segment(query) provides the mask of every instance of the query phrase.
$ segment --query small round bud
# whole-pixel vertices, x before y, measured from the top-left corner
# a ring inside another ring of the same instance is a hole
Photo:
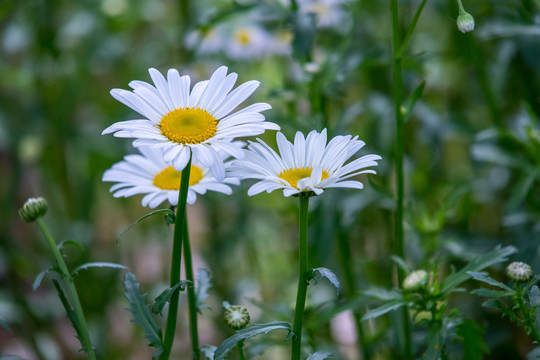
[[[457,19],[457,25],[459,30],[464,33],[470,32],[474,30],[475,23],[474,20],[473,16],[465,11],[460,11],[460,13]]]
[[[525,282],[531,279],[534,274],[531,266],[525,263],[521,262],[511,262],[506,269],[506,273],[509,278],[517,282]]]
[[[19,214],[22,219],[27,222],[32,222],[46,214],[48,208],[47,201],[41,197],[36,198],[29,198],[23,206],[19,211]]]
[[[232,305],[225,309],[225,316],[224,316],[226,324],[231,328],[235,330],[240,330],[244,328],[248,325],[250,320],[250,316],[246,308],[241,306],[236,305]]]
[[[403,284],[403,289],[406,291],[413,291],[418,289],[424,285],[426,284],[428,277],[428,273],[424,270],[416,270],[411,273],[404,279]]]

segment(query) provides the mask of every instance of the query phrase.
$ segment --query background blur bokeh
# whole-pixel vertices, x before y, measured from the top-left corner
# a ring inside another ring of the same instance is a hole
[[[268,102],[274,109],[265,112],[267,119],[280,125],[291,140],[295,132],[328,129],[330,134],[356,134],[367,144],[360,154],[376,153],[382,156],[376,175],[364,176],[365,190],[331,189],[310,202],[310,265],[332,268],[344,283],[354,283],[338,296],[324,280],[311,292],[306,320],[311,345],[335,352],[337,358],[358,359],[354,319],[348,310],[327,321],[322,310],[372,286],[391,287],[394,283],[391,259],[395,132],[392,93],[391,17],[387,0],[340,0],[298,1],[299,10],[293,13],[287,0],[245,1],[178,0],[0,1],[0,318],[9,328],[0,327],[0,356],[32,360],[84,358],[49,279],[32,292],[34,276],[54,262],[36,225],[20,221],[17,211],[28,197],[45,196],[50,204],[45,220],[57,241],[77,240],[85,249],[65,248],[69,267],[90,261],[108,261],[127,265],[152,299],[167,286],[172,236],[162,216],[150,217],[116,241],[122,230],[149,211],[140,204],[141,196],[116,200],[108,191],[110,184],[100,182],[103,172],[133,150],[130,140],[99,135],[110,124],[140,116],[108,95],[111,88],[127,88],[130,80],[150,81],[147,69],[153,66],[162,72],[175,67],[196,81],[206,79],[220,64],[239,74],[239,82],[255,79],[262,85],[249,100]],[[414,268],[427,268],[437,261],[442,274],[499,244],[518,247],[515,257],[539,271],[540,209],[540,1],[482,0],[463,3],[476,20],[476,30],[463,35],[456,27],[458,9],[455,0],[431,0],[427,2],[403,62],[405,94],[410,94],[425,81],[424,91],[405,123],[405,220],[407,262]],[[221,300],[246,305],[254,322],[291,319],[296,287],[297,237],[297,201],[278,192],[247,197],[247,183],[236,188],[232,196],[208,193],[188,208],[196,268],[208,268],[214,281],[206,309],[200,317],[201,344],[218,345],[232,333],[222,321]],[[75,279],[96,347],[102,359],[150,359],[152,351],[127,312],[120,271],[107,269],[82,270]],[[533,346],[526,334],[496,312],[481,307],[482,299],[463,293],[452,304],[487,330],[484,339],[489,348],[488,359],[523,359]],[[364,324],[375,354],[391,360],[395,350],[388,318]],[[180,318],[176,344],[176,354],[190,354],[187,318]],[[403,30],[409,24],[419,1],[399,1]],[[263,353],[259,359],[284,359],[288,353],[287,346],[275,346]],[[362,300],[350,306],[362,313],[371,305]],[[354,270],[354,279],[343,278],[347,265]],[[252,353],[265,346],[265,340],[253,342]],[[186,314],[186,297],[181,295],[181,314]],[[274,131],[261,137],[275,144]],[[492,270],[495,278],[504,279],[501,268]],[[275,344],[284,345],[278,333]]]

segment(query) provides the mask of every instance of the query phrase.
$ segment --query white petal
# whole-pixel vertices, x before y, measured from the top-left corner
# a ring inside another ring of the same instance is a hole
[[[258,81],[248,81],[238,87],[230,93],[219,107],[215,111],[212,115],[218,120],[225,116],[231,112],[254,92],[260,84]]]

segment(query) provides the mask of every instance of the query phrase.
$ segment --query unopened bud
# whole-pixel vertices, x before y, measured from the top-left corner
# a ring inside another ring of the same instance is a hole
[[[407,291],[413,291],[418,289],[422,286],[426,284],[428,277],[428,273],[424,270],[416,270],[411,273],[404,279],[403,284],[403,289]]]
[[[249,313],[246,308],[241,306],[236,305],[232,305],[225,309],[225,316],[224,316],[226,324],[231,328],[235,330],[240,330],[244,328],[249,324],[250,318]]]
[[[36,198],[29,198],[23,206],[19,211],[19,214],[22,219],[27,222],[32,222],[46,214],[48,208],[47,201],[41,197]]]
[[[531,266],[525,263],[521,262],[511,262],[506,269],[506,273],[509,278],[517,282],[525,282],[531,279],[534,274]]]
[[[470,32],[474,30],[475,23],[472,15],[463,10],[461,10],[459,15],[457,19],[457,25],[459,30],[464,33]]]

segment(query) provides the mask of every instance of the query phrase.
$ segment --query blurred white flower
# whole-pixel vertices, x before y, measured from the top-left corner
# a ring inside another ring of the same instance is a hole
[[[344,0],[297,0],[298,6],[298,10],[300,14],[313,15],[315,16],[316,26],[319,28],[331,28],[339,32],[343,32],[347,31],[351,23],[351,19],[349,13],[342,6],[348,1]]]
[[[229,33],[227,46],[224,47],[225,54],[230,58],[234,60],[241,60],[260,59],[271,54],[275,47],[276,40],[272,34],[259,25],[253,24],[239,24],[241,25],[232,27]]]
[[[185,44],[187,48],[193,50],[196,54],[201,55],[209,55],[216,54],[222,51],[226,42],[222,27],[216,27],[205,30],[206,31],[198,30],[192,31],[188,33],[185,40]]]

